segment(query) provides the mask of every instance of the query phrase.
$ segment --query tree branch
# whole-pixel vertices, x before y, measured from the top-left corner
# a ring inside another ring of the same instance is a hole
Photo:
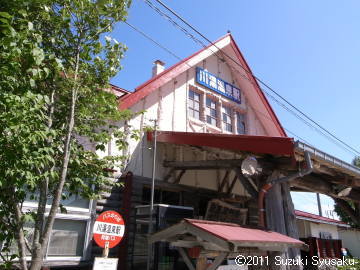
[[[345,213],[350,217],[353,222],[359,226],[360,226],[360,215],[357,214],[355,210],[351,207],[349,203],[341,199],[335,198],[333,198],[338,206],[342,208]]]

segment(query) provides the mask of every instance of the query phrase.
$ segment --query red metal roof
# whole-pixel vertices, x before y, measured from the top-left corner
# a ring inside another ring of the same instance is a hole
[[[125,89],[112,84],[110,84],[111,89],[113,94],[114,94],[118,97],[124,98],[127,95],[131,93],[131,92]]]
[[[164,70],[164,71],[153,77],[136,88],[132,94],[127,96],[123,99],[119,105],[119,109],[127,109],[159,87],[162,83],[161,78],[167,74],[171,77],[175,77],[176,76],[187,69],[188,70],[187,61],[196,56],[205,50],[212,46],[211,43],[210,45],[198,51],[193,54],[170,67]],[[157,82],[158,81],[160,82],[153,87],[149,88],[147,86],[153,83]],[[229,35],[227,34],[214,43],[216,43]],[[181,66],[184,65],[184,67]]]
[[[320,224],[322,222],[329,223],[336,223],[342,225],[347,225],[346,223],[341,221],[325,217],[310,213],[298,210],[295,210],[295,215],[299,217],[302,217],[314,220],[316,222],[317,220]]]
[[[186,145],[201,146],[213,147],[217,148],[250,152],[264,154],[281,155],[294,156],[294,139],[287,137],[273,137],[263,136],[241,135],[231,135],[223,134],[203,133],[183,132],[159,131],[157,137],[157,141],[160,142],[170,143]],[[147,133],[148,140],[153,140],[153,134],[151,131]]]
[[[248,228],[244,228],[237,224],[202,220],[185,219],[188,223],[212,234],[227,241],[232,242],[251,242],[274,243],[279,243],[297,245],[302,245],[305,244],[301,241],[287,236],[276,232],[262,230],[258,229]]]
[[[245,68],[247,70],[247,74],[249,78],[253,83],[255,85],[255,89],[270,115],[273,119],[275,124],[282,134],[283,136],[287,136],[285,129],[282,127],[281,123],[278,118],[267,99],[260,86],[255,76],[254,76],[250,67],[246,61],[238,46],[233,38],[231,34],[230,35],[231,41],[231,45],[236,53],[238,58],[241,63]]]

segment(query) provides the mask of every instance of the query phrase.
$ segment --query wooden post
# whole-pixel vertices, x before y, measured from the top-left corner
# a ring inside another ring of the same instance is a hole
[[[298,239],[299,237],[296,221],[296,218],[294,214],[294,208],[291,197],[290,192],[289,183],[282,183],[280,184],[275,184],[269,191],[266,196],[266,216],[267,228],[273,231]],[[283,258],[296,259],[300,257],[300,253],[299,249],[293,249],[288,249],[288,252],[280,254],[277,252],[270,252],[270,257],[274,259],[274,256],[282,256]],[[279,270],[286,269],[286,266],[280,265],[272,265],[270,269]],[[271,176],[269,180],[275,179],[281,177],[279,173],[275,171]],[[290,269],[295,270],[301,270],[304,268],[300,265],[298,266],[294,266]]]
[[[197,259],[196,264],[196,270],[206,270],[207,268],[207,258],[203,256],[200,255]]]
[[[195,269],[188,254],[187,253],[184,248],[180,247],[179,246],[178,250],[189,270],[195,270]]]
[[[266,211],[266,222],[267,228],[273,231],[283,234],[287,235],[285,224],[284,210],[283,206],[281,188],[280,184],[275,184],[269,191],[265,197]],[[276,179],[280,177],[280,173],[275,172],[270,176],[270,180]]]
[[[102,255],[104,258],[108,258],[109,252],[109,242],[105,242],[105,249],[104,247]]]
[[[291,237],[297,239],[299,239],[299,233],[297,225],[294,207],[291,196],[290,191],[290,187],[288,183],[282,183],[281,186],[283,201],[284,214],[285,218],[286,234]],[[301,258],[301,254],[299,249],[297,248],[289,248],[288,253],[289,258],[294,259],[299,259]],[[300,265],[298,269],[304,268]]]

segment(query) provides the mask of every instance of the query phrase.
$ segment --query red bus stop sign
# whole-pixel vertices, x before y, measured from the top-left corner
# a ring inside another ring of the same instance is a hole
[[[105,211],[99,215],[95,222],[93,230],[93,237],[95,241],[100,247],[105,248],[107,241],[109,246],[107,247],[112,248],[119,244],[123,237],[125,229],[125,225],[122,216],[118,213],[114,211]]]

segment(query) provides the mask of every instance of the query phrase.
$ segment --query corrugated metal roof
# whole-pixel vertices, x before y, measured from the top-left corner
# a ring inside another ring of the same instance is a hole
[[[305,244],[301,241],[287,236],[276,232],[269,231],[258,229],[241,227],[241,226],[236,224],[202,220],[185,219],[188,223],[225,240],[231,242],[254,242],[271,244],[272,243],[277,243],[295,245],[302,245]]]
[[[295,210],[295,214],[299,219],[304,218],[307,220],[316,222],[320,223],[331,224],[348,227],[351,227],[344,222],[337,220],[325,217],[310,213],[298,210]]]

